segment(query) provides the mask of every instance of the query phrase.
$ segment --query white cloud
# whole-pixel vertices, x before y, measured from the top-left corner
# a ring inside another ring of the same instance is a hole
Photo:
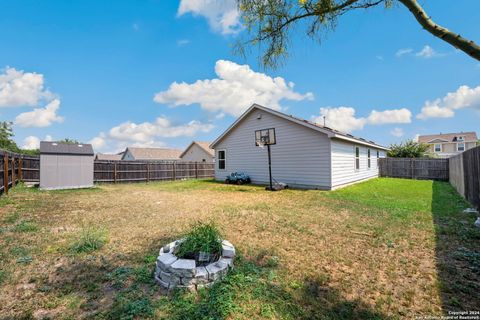
[[[412,115],[411,111],[405,108],[400,109],[394,109],[390,110],[380,111],[373,110],[368,117],[368,123],[373,124],[380,124],[403,123],[410,123]]]
[[[30,150],[37,149],[38,149],[40,144],[40,140],[38,137],[34,136],[28,136],[23,140],[23,144],[22,149]]]
[[[15,119],[14,123],[22,127],[45,127],[50,126],[54,121],[59,123],[63,122],[64,118],[56,114],[60,106],[60,100],[55,99],[43,108],[36,108],[31,111],[22,113],[18,115]]]
[[[37,106],[40,101],[53,99],[53,94],[44,88],[44,78],[42,74],[23,72],[25,71],[19,71],[14,68],[7,67],[4,72],[0,74],[0,107]]]
[[[403,49],[399,49],[395,54],[396,57],[401,57],[405,55],[411,54],[413,51],[413,49],[411,48],[401,48]]]
[[[405,108],[380,111],[372,110],[368,117],[361,117],[359,118],[355,117],[356,110],[351,107],[346,107],[345,106],[334,108],[330,107],[326,108],[320,108],[320,116],[316,117],[312,117],[312,121],[323,124],[323,117],[325,117],[325,122],[327,126],[340,131],[346,132],[350,132],[363,129],[365,125],[369,124],[372,125],[376,125],[400,123],[410,123],[412,114],[409,110]]]
[[[95,149],[105,149],[107,148],[117,150],[130,146],[143,147],[158,147],[165,146],[164,142],[157,140],[161,138],[192,137],[199,133],[208,133],[215,127],[210,123],[204,123],[194,120],[184,124],[174,124],[167,118],[162,116],[157,118],[154,122],[144,122],[139,124],[129,121],[123,123],[110,129],[106,134],[103,132],[89,141]]]
[[[230,61],[218,60],[215,66],[215,71],[218,77],[214,79],[198,80],[191,84],[173,82],[167,90],[157,93],[154,98],[154,102],[168,104],[172,106],[189,105],[197,103],[204,109],[213,112],[222,112],[236,116],[240,115],[244,111],[254,103],[257,103],[277,110],[281,109],[280,101],[284,99],[299,101],[307,99],[313,99],[313,93],[301,94],[294,91],[294,85],[291,81],[287,83],[282,77],[277,77],[273,78],[263,73],[255,72],[247,65],[240,65]]]
[[[38,137],[34,136],[28,136],[23,140],[23,144],[22,149],[30,150],[37,149],[39,148],[40,144],[40,140]],[[45,139],[42,141],[52,141],[52,137],[50,135],[46,135]]]
[[[190,40],[186,39],[179,39],[181,40],[177,40],[177,45],[180,46],[184,46],[189,44],[190,42]]]
[[[425,45],[420,51],[415,54],[418,57],[426,58],[426,59],[430,58],[441,55],[433,49],[433,48],[428,45]]]
[[[331,108],[320,108],[320,115],[322,116],[311,118],[314,122],[323,124],[324,116],[326,125],[327,126],[340,131],[349,132],[363,129],[366,123],[366,118],[355,118],[355,109],[350,107],[343,107]]]
[[[390,132],[390,134],[396,137],[402,137],[404,134],[404,130],[401,128],[397,127],[393,129]]]
[[[180,3],[177,14],[179,16],[189,13],[195,16],[201,16],[206,18],[212,30],[225,35],[230,34],[235,34],[242,30],[242,26],[236,0],[181,0]]]
[[[472,108],[480,108],[480,86],[473,88],[472,88],[465,85],[461,86],[454,92],[447,93],[443,98],[438,98],[432,101],[426,101],[420,112],[417,116],[418,119],[439,118],[452,118],[455,114],[455,110],[471,107]]]

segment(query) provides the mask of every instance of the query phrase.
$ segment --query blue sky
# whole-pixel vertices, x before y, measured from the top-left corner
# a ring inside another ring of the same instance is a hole
[[[184,147],[192,140],[214,140],[244,110],[254,101],[304,118],[321,120],[325,114],[329,126],[388,145],[420,134],[478,130],[480,117],[480,63],[423,31],[408,11],[400,6],[387,10],[380,8],[352,13],[341,18],[335,31],[328,34],[321,45],[298,34],[292,45],[291,57],[277,70],[265,70],[258,64],[255,48],[247,59],[232,54],[231,46],[243,32],[239,26],[235,9],[228,1],[200,0],[164,1],[160,0],[122,1],[0,0],[3,16],[0,20],[0,119],[14,121],[15,138],[20,146],[34,147],[42,139],[72,138],[85,142],[93,142],[97,151],[116,151],[128,145]],[[424,1],[424,7],[434,20],[470,39],[480,42],[480,1],[458,0],[453,6],[449,0]]]

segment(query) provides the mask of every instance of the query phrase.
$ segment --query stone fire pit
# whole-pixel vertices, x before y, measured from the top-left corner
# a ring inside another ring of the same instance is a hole
[[[161,248],[156,262],[155,277],[156,282],[161,285],[164,289],[171,290],[175,288],[182,288],[190,290],[196,290],[203,288],[210,287],[214,283],[226,275],[229,269],[233,268],[233,261],[235,254],[235,249],[233,245],[226,240],[222,240],[222,251],[220,257],[214,261],[204,266],[197,266],[197,262],[193,259],[180,259],[175,254],[176,248],[181,244],[183,240],[177,240]]]

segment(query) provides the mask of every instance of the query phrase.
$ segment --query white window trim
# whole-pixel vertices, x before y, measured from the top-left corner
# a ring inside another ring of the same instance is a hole
[[[435,143],[434,146],[434,152],[442,152],[443,150],[443,145],[440,143]],[[441,146],[440,147],[440,151],[437,151],[436,148],[437,145]]]
[[[226,171],[227,166],[227,162],[226,149],[218,149],[217,152],[217,169],[221,171]],[[224,151],[224,156],[225,154],[224,160],[223,160],[225,164],[224,169],[220,169],[219,164],[220,159],[218,153],[222,151]]]
[[[462,152],[466,150],[466,146],[465,142],[460,142],[462,143],[457,143],[456,146],[457,152]],[[463,150],[459,150],[459,145],[462,144],[463,144]]]
[[[370,170],[371,168],[371,160],[372,156],[371,153],[371,149],[369,148],[367,148],[367,169]]]
[[[354,145],[354,151],[353,149],[354,159],[354,170],[357,171],[355,172],[360,171],[361,164],[360,160],[361,156],[361,151],[360,146],[356,145]],[[357,166],[357,158],[356,151],[357,147],[359,151],[358,154],[358,169]]]

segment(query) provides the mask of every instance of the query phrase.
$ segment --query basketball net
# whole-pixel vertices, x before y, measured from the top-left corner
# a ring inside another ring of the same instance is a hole
[[[258,148],[259,146],[262,150],[265,146],[265,144],[263,140],[264,139],[261,139],[257,140],[257,142]]]

